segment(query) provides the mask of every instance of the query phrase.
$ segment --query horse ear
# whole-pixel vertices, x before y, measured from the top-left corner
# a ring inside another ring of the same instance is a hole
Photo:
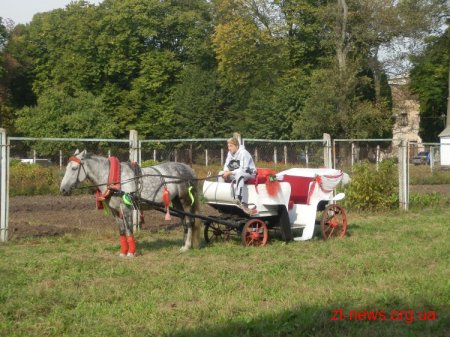
[[[88,151],[84,150],[79,154],[79,158],[84,158],[86,156],[87,152]]]
[[[79,154],[79,150],[77,148],[74,154],[74,156],[78,155]]]

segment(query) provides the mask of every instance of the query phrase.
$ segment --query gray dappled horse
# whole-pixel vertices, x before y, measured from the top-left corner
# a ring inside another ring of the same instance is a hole
[[[120,178],[121,192],[136,194],[143,199],[158,203],[163,203],[163,193],[166,188],[174,209],[182,210],[187,207],[190,213],[195,213],[198,202],[195,198],[193,203],[189,197],[189,186],[193,187],[195,196],[197,182],[195,173],[190,167],[182,163],[168,162],[142,169],[137,176],[129,161],[128,163],[120,163]],[[79,183],[87,179],[97,186],[103,196],[107,194],[110,166],[109,158],[88,154],[85,150],[80,153],[78,149],[70,159],[60,186],[60,191],[65,195],[69,195],[72,189]],[[135,256],[135,243],[133,233],[132,215],[133,209],[126,205],[122,197],[116,192],[105,198],[104,202],[106,202],[112,213],[119,228],[121,245],[121,256]],[[183,247],[179,250],[186,251],[192,247],[199,247],[201,224],[193,218],[186,216],[180,218],[187,229],[186,238]],[[151,209],[151,206],[146,206],[144,202],[144,209]]]

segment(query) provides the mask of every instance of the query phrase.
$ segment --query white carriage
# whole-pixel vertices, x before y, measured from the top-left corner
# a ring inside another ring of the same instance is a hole
[[[335,169],[313,168],[293,168],[278,173],[269,169],[259,169],[256,178],[246,182],[243,191],[243,203],[247,204],[251,212],[244,212],[234,199],[232,184],[214,181],[205,181],[203,188],[203,194],[207,204],[220,211],[220,216],[208,218],[205,222],[205,240],[208,242],[219,239],[227,239],[234,230],[240,234],[244,245],[265,245],[268,238],[268,229],[279,228],[284,241],[302,241],[311,239],[314,235],[317,222],[317,211],[324,211],[320,220],[321,231],[324,238],[341,237],[345,235],[347,224],[346,214],[343,208],[335,203],[345,197],[344,193],[335,194],[336,187],[346,176],[343,172]]]

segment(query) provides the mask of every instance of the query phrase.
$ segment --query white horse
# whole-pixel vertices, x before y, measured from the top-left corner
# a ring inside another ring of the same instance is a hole
[[[190,213],[195,214],[198,202],[196,198],[192,200],[192,195],[196,195],[197,187],[196,175],[190,167],[182,163],[168,162],[136,171],[130,163],[120,163],[120,181],[114,181],[111,185],[110,177],[110,162],[108,158],[88,154],[86,150],[80,153],[78,149],[70,159],[60,186],[60,192],[65,195],[69,195],[72,189],[79,183],[87,179],[98,187],[101,200],[107,204],[111,211],[119,228],[121,245],[121,251],[120,256],[135,256],[136,247],[133,232],[133,210],[135,205],[140,203],[140,199],[150,201],[151,203],[143,203],[143,209],[152,209],[152,202],[167,206],[172,201],[174,209],[184,211],[184,206],[189,208]],[[180,217],[187,231],[184,244],[180,250],[185,251],[192,247],[198,248],[200,241],[201,223],[192,217],[182,215]],[[111,189],[114,184],[116,189]],[[120,191],[116,190],[120,185]]]

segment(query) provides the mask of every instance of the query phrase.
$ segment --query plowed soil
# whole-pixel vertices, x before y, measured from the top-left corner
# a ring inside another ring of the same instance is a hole
[[[105,214],[104,210],[97,210],[94,196],[90,195],[84,195],[80,196],[48,196],[14,197],[10,198],[9,219],[9,240],[14,240],[19,238],[61,235],[67,233],[74,233],[82,231],[118,231],[117,226],[111,214]],[[144,212],[145,222],[142,226],[142,230],[159,231],[157,230],[174,228],[181,225],[179,218],[174,217],[169,221],[164,220],[164,213],[153,210]],[[215,211],[205,204],[200,210],[206,214],[216,214]]]

